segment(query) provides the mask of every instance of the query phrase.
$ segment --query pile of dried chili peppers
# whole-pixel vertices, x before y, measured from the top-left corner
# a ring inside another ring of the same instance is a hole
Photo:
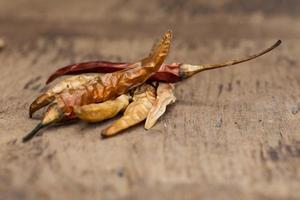
[[[139,123],[145,120],[145,128],[150,129],[164,113],[168,105],[175,102],[174,89],[174,83],[188,78],[201,71],[219,68],[233,65],[251,60],[260,56],[270,51],[280,45],[281,41],[279,40],[273,45],[265,50],[256,54],[240,59],[233,60],[223,63],[217,64],[195,65],[177,63],[169,64],[162,64],[169,53],[172,36],[171,31],[167,31],[163,36],[160,41],[155,44],[149,56],[134,63],[119,63],[104,61],[94,61],[70,65],[59,69],[48,78],[47,84],[59,77],[65,75],[77,75],[66,79],[57,84],[51,89],[39,96],[31,105],[29,111],[30,118],[38,110],[43,107],[48,106],[43,118],[39,124],[28,134],[23,138],[23,142],[28,141],[34,137],[40,129],[51,124],[71,119],[77,118],[89,122],[98,122],[115,117],[119,112],[124,114],[109,126],[102,131],[101,136],[106,137],[115,135],[123,130]],[[88,73],[97,73],[95,74],[86,74]]]

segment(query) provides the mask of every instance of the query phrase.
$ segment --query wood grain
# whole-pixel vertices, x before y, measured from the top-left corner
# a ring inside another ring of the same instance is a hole
[[[6,47],[0,53],[0,92],[0,199],[189,199],[300,199],[300,80],[299,13],[299,2],[294,0],[282,1],[277,4],[273,0],[245,2],[234,0],[221,3],[208,3],[204,1],[153,1],[149,3],[131,0],[127,1],[114,0],[107,2],[89,1],[50,1],[46,3],[36,0],[16,1],[0,1],[0,37],[6,41]],[[174,42],[168,62],[176,61],[194,64],[217,62],[246,55],[269,46],[279,38],[284,42],[279,48],[259,59],[230,68],[207,71],[176,85],[177,102],[168,108],[167,112],[152,130],[145,131],[142,126],[133,127],[119,136],[105,140],[100,140],[100,131],[113,120],[94,125],[78,122],[47,128],[43,135],[26,144],[21,143],[21,137],[37,124],[37,119],[28,119],[28,105],[45,88],[44,84],[49,74],[59,67],[81,61],[96,60],[133,61],[147,55],[155,38],[168,29],[174,29]]]

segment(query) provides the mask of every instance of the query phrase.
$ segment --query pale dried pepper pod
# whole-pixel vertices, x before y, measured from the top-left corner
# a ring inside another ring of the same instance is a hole
[[[166,83],[159,83],[157,90],[157,97],[153,106],[148,114],[145,124],[145,129],[149,129],[154,126],[158,119],[165,113],[166,109],[167,106],[175,102],[176,100],[176,98],[174,94],[174,88],[175,90],[174,84]]]
[[[127,107],[129,103],[130,97],[129,95],[125,94],[122,95],[113,100],[109,100],[102,103],[98,103],[85,105],[76,107],[74,109],[75,115],[80,119],[89,122],[99,122],[108,119],[112,118]]]
[[[148,84],[144,84],[136,89],[133,96],[133,102],[129,104],[124,113],[122,117],[114,122],[114,123],[105,129],[101,133],[103,137],[107,137],[112,136],[123,130],[128,128],[141,122],[145,120],[155,101],[156,97],[156,93],[155,89],[152,85]]]
[[[54,101],[56,95],[64,91],[64,90],[68,90],[72,89],[74,90],[78,89],[84,85],[95,79],[98,75],[78,75],[63,80],[61,81],[52,88],[48,90],[37,98],[36,99],[30,106],[29,118],[30,117],[32,117],[33,113],[43,107]]]

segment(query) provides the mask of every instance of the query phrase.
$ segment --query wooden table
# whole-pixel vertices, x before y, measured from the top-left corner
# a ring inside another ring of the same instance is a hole
[[[6,46],[0,53],[0,199],[275,199],[300,199],[300,49],[299,45],[300,33],[300,2],[293,0],[240,1],[236,0],[210,3],[203,1],[125,1],[111,0],[106,2],[92,1],[66,1],[55,0],[42,2],[38,0],[19,1],[15,0],[9,1],[1,0],[0,5],[0,37],[5,40]],[[142,125],[130,129],[120,136],[105,140],[100,140],[100,131],[113,121],[93,125],[81,122],[52,127],[42,131],[43,135],[24,145],[19,140],[38,123],[38,119],[28,119],[28,107],[35,97],[45,90],[45,82],[50,73],[60,67],[76,62],[93,60],[134,61],[147,55],[154,41],[167,29],[174,30],[174,41],[168,62],[201,63],[213,63],[250,54],[271,45],[279,38],[284,42],[279,48],[261,58],[235,67],[204,72],[186,81],[176,84],[177,103],[171,106],[155,127],[148,131],[144,130]]]

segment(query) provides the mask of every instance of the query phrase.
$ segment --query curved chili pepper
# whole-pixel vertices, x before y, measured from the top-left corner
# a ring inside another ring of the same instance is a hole
[[[113,100],[109,100],[101,103],[90,104],[77,107],[74,108],[74,110],[76,117],[84,121],[91,122],[99,122],[108,119],[112,118],[117,115],[120,111],[125,110],[129,103],[130,96],[125,94],[122,95]]]
[[[182,64],[178,63],[168,64],[162,64],[159,70],[152,76],[151,76],[149,80],[154,81],[158,81],[172,83],[180,81],[189,77],[201,71],[219,68],[234,65],[254,59],[265,54],[280,45],[281,41],[279,39],[275,44],[268,48],[258,53],[244,58],[231,60],[223,63],[211,64],[198,65]],[[50,76],[46,82],[46,84],[50,83],[57,78],[64,75],[72,75],[86,73],[108,73],[117,71],[125,69],[131,64],[127,63],[119,62],[99,61],[90,61],[92,62],[87,62],[69,65],[61,68],[57,70]]]
[[[132,64],[128,63],[113,62],[105,61],[89,61],[91,62],[86,62],[69,65],[65,67],[61,68],[56,71],[50,76],[46,82],[46,84],[48,84],[53,81],[57,78],[64,75],[75,75],[85,73],[109,73],[119,71],[127,68]],[[158,72],[157,72],[148,79],[152,81],[153,81],[176,82],[181,80],[178,76],[179,72],[179,63],[174,63],[169,65],[163,63]]]

